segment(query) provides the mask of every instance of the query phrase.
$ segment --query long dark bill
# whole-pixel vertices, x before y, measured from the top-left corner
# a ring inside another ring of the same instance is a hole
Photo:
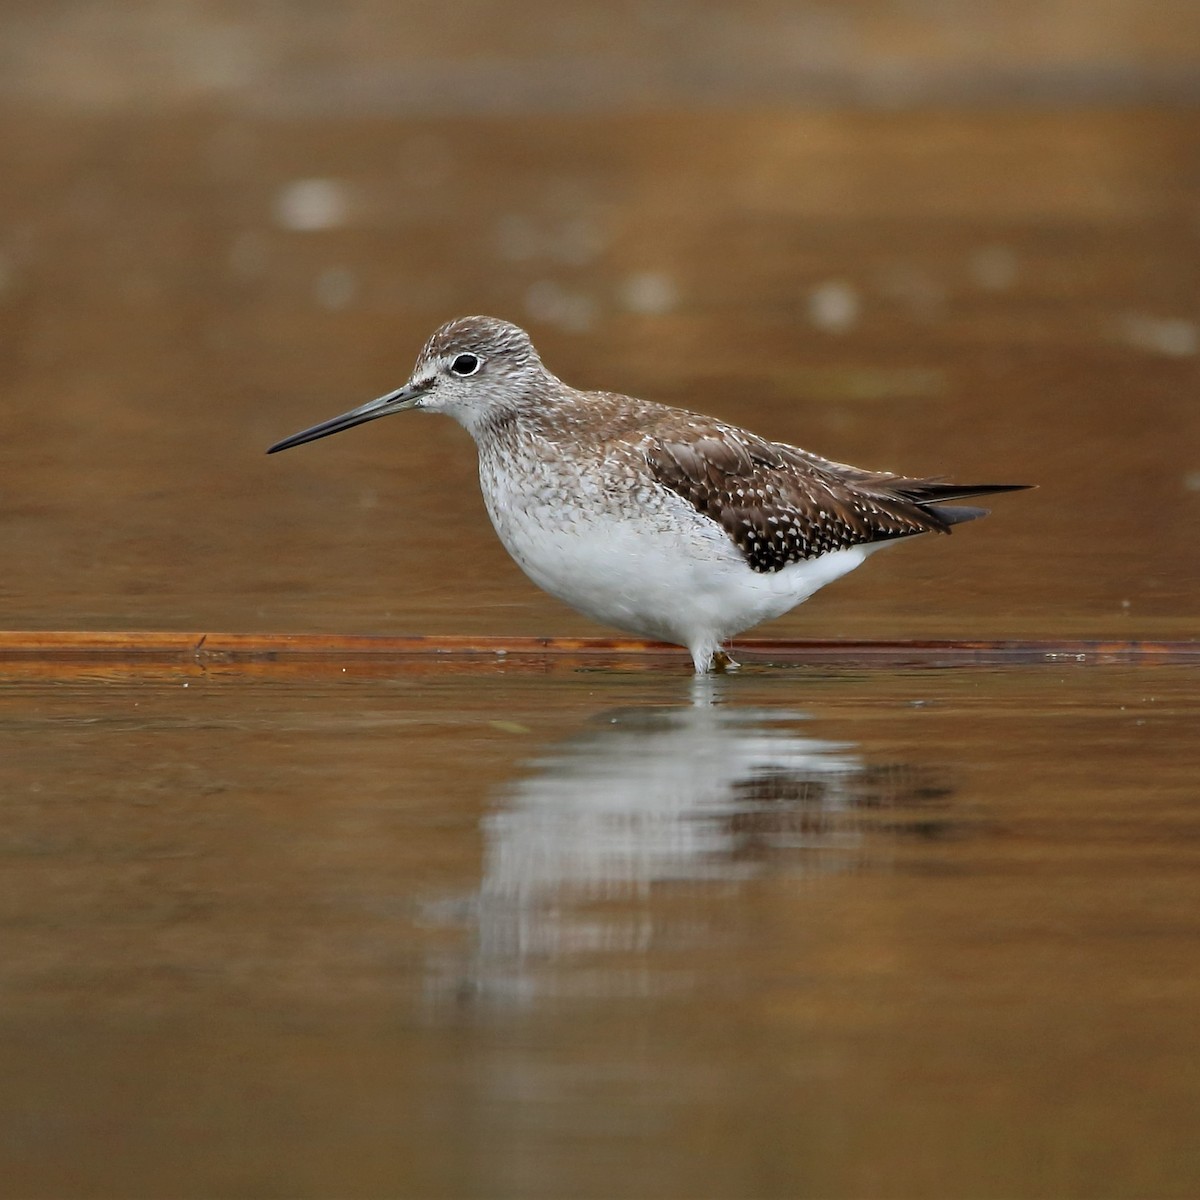
[[[269,447],[266,453],[271,454],[328,436],[392,413],[414,407],[427,387],[406,385],[396,391],[371,401],[334,418],[330,419],[283,439]]]

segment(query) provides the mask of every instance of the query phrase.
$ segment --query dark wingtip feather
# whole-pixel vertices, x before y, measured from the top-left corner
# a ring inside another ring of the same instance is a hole
[[[934,504],[968,498],[975,496],[995,494],[1032,489],[1037,485],[1013,484],[958,484],[926,479],[922,480],[901,481],[898,489],[918,503]]]
[[[1025,490],[1034,490],[1039,485],[1015,484],[1004,484],[1000,485],[976,485],[968,487],[964,487],[960,493],[962,495],[980,495],[1001,493]]]
[[[930,506],[923,506],[925,511],[934,515],[942,521],[947,528],[956,524],[963,523],[984,517],[990,514],[991,510],[983,507],[963,506]]]
[[[925,486],[917,500],[923,510],[941,520],[948,527],[980,518],[989,515],[991,509],[974,506],[946,505],[940,501],[1032,489],[1035,485],[1012,484],[996,485],[958,485],[937,483]]]

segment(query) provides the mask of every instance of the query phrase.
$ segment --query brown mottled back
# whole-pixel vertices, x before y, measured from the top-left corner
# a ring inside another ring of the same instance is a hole
[[[929,532],[949,532],[951,525],[986,514],[985,508],[940,507],[941,502],[1013,489],[1006,485],[957,485],[858,470],[711,420],[690,419],[684,423],[668,421],[653,435],[645,454],[656,479],[725,529],[755,572],[774,573],[791,564],[837,550]]]

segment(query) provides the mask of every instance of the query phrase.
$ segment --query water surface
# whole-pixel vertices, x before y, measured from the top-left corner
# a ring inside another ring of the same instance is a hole
[[[756,669],[713,682],[609,671],[479,677],[329,675],[279,684],[209,671],[40,682],[11,678],[0,694],[0,781],[6,813],[0,905],[5,936],[3,1155],[14,1194],[562,1195],[1188,1195],[1197,1177],[1197,849],[1198,697],[1189,671],[1047,668],[864,674]]]
[[[756,668],[697,687],[681,658],[657,671],[368,668],[18,671],[0,677],[0,1158],[8,1190],[20,1196],[1185,1196],[1197,1194],[1199,690],[1194,670],[1074,667],[912,672]],[[478,497],[470,441],[447,420],[397,417],[267,460],[271,441],[397,386],[433,326],[470,310],[522,321],[562,378],[698,408],[848,462],[968,480],[1038,483],[955,535],[896,547],[763,632],[794,638],[1195,638],[1200,513],[1197,116],[1165,113],[782,113],[415,119],[40,108],[0,114],[0,375],[6,414],[0,449],[0,610],[7,629],[543,634],[602,632],[533,589],[495,543]]]
[[[1036,482],[1038,492],[997,498],[995,517],[945,537],[895,548],[769,628],[785,637],[1194,637],[1200,492],[1200,410],[1197,406],[1197,120],[1192,114],[780,114],[446,120],[74,117],[38,113],[7,122],[12,169],[0,183],[0,208],[11,242],[0,321],[6,343],[1,602],[8,627],[597,634],[598,628],[532,589],[496,543],[478,497],[470,440],[448,420],[408,413],[267,459],[272,441],[399,385],[428,333],[447,317],[480,310],[527,324],[551,369],[576,386],[611,388],[700,409],[846,462],[966,480]]]

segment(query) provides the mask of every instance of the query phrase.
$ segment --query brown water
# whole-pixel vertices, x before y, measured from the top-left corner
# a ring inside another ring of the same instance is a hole
[[[1200,489],[1196,295],[1200,294],[1200,119],[1190,115],[787,115],[426,121],[72,120],[36,114],[5,129],[13,169],[0,175],[10,251],[0,316],[7,425],[1,452],[5,560],[0,596],[9,626],[426,632],[591,633],[599,630],[533,590],[494,540],[477,494],[470,440],[446,419],[401,416],[266,460],[266,444],[402,383],[425,336],[441,319],[475,309],[527,322],[552,369],[577,386],[605,386],[710,411],[847,462],[965,479],[1038,482],[1039,492],[1000,499],[996,517],[955,535],[891,551],[771,628],[786,636],[1194,636]]]
[[[12,671],[0,687],[0,1167],[11,1195],[1188,1196],[1197,1192],[1200,690],[1194,670],[1068,667],[911,673],[756,669],[700,686],[680,671],[238,673],[221,669],[47,677]],[[86,117],[35,111],[6,118],[0,190],[0,377],[7,415],[0,450],[0,605],[8,628],[600,633],[532,588],[496,545],[477,496],[470,443],[449,421],[399,417],[267,460],[267,443],[399,384],[426,333],[447,316],[480,310],[522,321],[563,378],[686,404],[864,466],[1040,484],[949,539],[898,547],[763,632],[792,637],[1195,637],[1200,515],[1198,120],[1193,114],[747,115],[423,120]]]
[[[603,672],[540,677],[319,677],[279,684],[202,672],[47,683],[12,681],[0,692],[5,836],[3,874],[5,1088],[0,1095],[7,1190],[13,1195],[487,1195],[491,1196],[1192,1195],[1197,1178],[1200,850],[1195,675],[1180,670],[1046,669],[862,675],[756,669],[716,682]]]

